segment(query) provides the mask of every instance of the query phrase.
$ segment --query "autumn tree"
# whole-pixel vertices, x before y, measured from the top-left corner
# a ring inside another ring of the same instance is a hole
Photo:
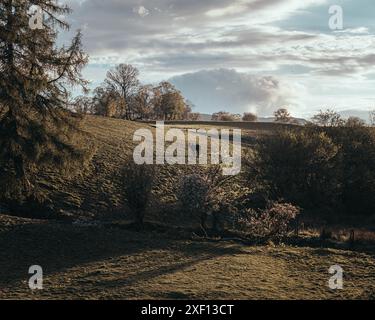
[[[181,92],[176,89],[171,83],[167,82],[163,82],[156,88],[155,96],[155,112],[158,119],[169,120],[182,120],[186,111],[187,106]]]
[[[57,46],[57,36],[59,31],[69,29],[69,25],[61,17],[66,16],[71,11],[68,7],[53,0],[1,0],[0,5],[0,118],[0,178],[2,182],[0,188],[0,197],[4,199],[15,198],[22,200],[29,195],[37,192],[36,175],[44,167],[52,163],[62,168],[82,160],[84,153],[73,145],[70,133],[75,132],[77,127],[75,122],[67,111],[69,93],[67,89],[77,85],[85,88],[86,82],[81,75],[81,71],[87,62],[87,58],[82,49],[80,31],[75,35],[70,45],[66,46]],[[35,14],[29,10],[32,5],[37,5],[45,17],[36,29],[32,23]]]
[[[150,85],[146,85],[139,87],[139,89],[133,98],[132,101],[133,108],[137,118],[142,119],[152,119],[154,116],[154,109],[155,99],[154,88]]]
[[[121,97],[123,102],[122,105],[123,106],[122,117],[128,120],[133,120],[135,113],[131,106],[131,99],[133,95],[135,95],[139,87],[140,83],[138,79],[139,73],[138,69],[131,65],[127,64],[121,64],[116,67],[107,73],[107,77],[105,81],[105,85],[112,91],[116,92]]]
[[[93,102],[93,108],[94,114],[102,116],[111,117],[120,117],[124,109],[124,102],[121,98],[117,91],[110,88],[102,87],[104,86],[98,86],[94,91]]]

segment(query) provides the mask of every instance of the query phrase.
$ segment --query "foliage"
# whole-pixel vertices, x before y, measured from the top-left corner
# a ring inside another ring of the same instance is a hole
[[[82,96],[77,96],[74,100],[72,106],[73,111],[79,114],[84,114],[82,115],[88,114],[92,114],[93,112],[93,103],[91,98],[87,96],[84,96],[80,95]]]
[[[286,108],[281,108],[274,112],[275,122],[287,123],[291,120],[291,116],[289,112]]]
[[[331,203],[337,200],[338,195],[339,175],[337,171],[337,165],[339,148],[326,133],[308,129],[297,128],[280,130],[277,134],[271,137],[266,137],[260,140],[255,149],[255,153],[249,155],[250,161],[248,170],[250,174],[249,178],[252,182],[257,181],[268,189],[273,199],[283,198],[292,203],[295,203],[303,207],[312,208]]]
[[[214,113],[212,116],[212,121],[225,121],[229,122],[238,121],[241,119],[241,115],[235,114],[230,113],[225,111],[219,111],[221,112]]]
[[[197,121],[201,120],[201,114],[199,113],[194,112],[194,113],[191,112],[190,114],[189,112],[188,119],[186,120]]]
[[[95,114],[110,117],[123,118],[129,120],[187,120],[191,118],[198,118],[200,115],[192,113],[192,106],[184,98],[181,93],[170,82],[161,82],[158,86],[146,85],[140,85],[138,78],[139,72],[134,66],[122,64],[108,72],[105,82],[94,90],[93,104],[92,108]]]
[[[358,117],[352,117],[354,116],[350,117],[346,120],[345,125],[347,127],[362,127],[366,126],[366,125],[365,121]]]
[[[232,209],[234,210],[233,204],[235,201],[234,197],[229,197],[229,194],[233,196],[232,192],[229,192],[230,188],[225,188],[226,183],[232,179],[232,177],[223,177],[221,166],[213,166],[208,168],[204,173],[188,175],[183,176],[180,180],[179,184],[179,188],[177,192],[177,198],[179,201],[183,210],[193,218],[198,217],[203,229],[207,228],[207,221],[208,215],[213,215],[214,230],[219,227],[221,215],[230,213]],[[234,191],[235,187],[230,190]]]
[[[105,85],[108,92],[111,92],[118,96],[122,101],[122,109],[120,112],[120,117],[130,120],[134,120],[134,111],[131,107],[130,99],[137,91],[140,85],[140,83],[138,79],[139,73],[138,69],[131,65],[125,64],[120,64],[108,72],[105,81]]]
[[[121,184],[123,195],[127,202],[130,208],[133,212],[135,216],[136,223],[140,228],[143,226],[146,208],[150,199],[153,183],[156,173],[156,167],[151,165],[138,165],[130,160],[126,164],[123,168],[120,175],[121,179]]]
[[[257,115],[253,113],[244,113],[244,114],[242,118],[243,121],[252,122],[256,122],[258,119]]]
[[[72,172],[71,168],[78,168],[87,155],[84,151],[78,149],[74,137],[78,130],[78,118],[73,118],[67,110],[69,97],[68,88],[79,85],[85,91],[87,82],[81,77],[81,71],[87,62],[87,57],[81,48],[81,32],[77,33],[68,47],[58,47],[57,38],[59,30],[68,30],[70,26],[59,17],[70,14],[70,9],[51,0],[30,1],[26,0],[5,0],[0,3],[0,107],[0,174],[2,183],[0,198],[17,198],[21,200],[38,191],[36,180],[37,174],[50,165],[66,169],[64,173]],[[46,15],[43,24],[43,29],[32,30],[29,26],[30,17],[29,8],[36,3]]]
[[[249,183],[258,188],[263,186],[270,194],[272,199],[282,198],[287,201],[309,210],[330,212],[334,211],[354,215],[372,215],[375,209],[375,201],[373,195],[375,191],[375,134],[371,128],[359,126],[325,128],[317,127],[311,127],[281,130],[276,136],[266,137],[259,141],[254,153],[248,155],[248,174]]]
[[[288,203],[280,203],[276,202],[271,204],[270,204],[268,208],[258,213],[252,210],[248,210],[246,216],[239,221],[243,229],[253,237],[272,240],[280,240],[286,236],[292,221],[301,213],[299,208]]]
[[[339,128],[332,128],[327,132],[331,138],[336,144],[340,146],[340,163],[338,167],[340,171],[338,175],[341,180],[341,200],[347,212],[352,215],[364,214],[369,215],[373,214],[375,207],[375,200],[374,196],[375,188],[375,133],[372,128],[362,127]]]
[[[340,114],[332,110],[328,109],[324,111],[322,109],[318,114],[314,115],[312,119],[312,122],[316,125],[324,127],[339,127],[344,125],[345,123]]]

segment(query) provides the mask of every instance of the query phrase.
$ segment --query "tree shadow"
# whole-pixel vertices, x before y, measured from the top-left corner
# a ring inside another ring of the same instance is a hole
[[[102,283],[98,282],[98,287],[103,286],[108,287],[122,285],[129,286],[137,282],[151,279],[158,276],[182,270],[201,261],[220,256],[237,254],[242,252],[239,247],[226,247],[209,243],[194,243],[170,239],[154,234],[130,232],[115,228],[85,227],[76,227],[69,224],[45,222],[46,223],[30,223],[11,227],[0,232],[0,288],[10,287],[21,281],[27,281],[31,275],[28,274],[29,267],[33,265],[41,265],[46,276],[90,263],[97,262],[144,253],[154,250],[167,250],[185,258],[183,262],[179,261],[164,264],[156,261],[152,268],[147,270],[136,270],[125,279],[119,279]]]

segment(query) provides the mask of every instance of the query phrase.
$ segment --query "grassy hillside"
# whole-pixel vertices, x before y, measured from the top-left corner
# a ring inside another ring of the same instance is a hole
[[[85,138],[86,144],[92,146],[94,153],[92,161],[89,167],[80,174],[68,180],[64,178],[56,171],[52,168],[42,176],[39,182],[42,187],[47,193],[50,204],[51,212],[57,214],[56,218],[65,218],[81,216],[85,217],[89,217],[108,214],[113,212],[117,208],[122,207],[122,203],[118,188],[115,181],[119,171],[128,157],[133,151],[133,133],[138,129],[146,126],[137,123],[102,117],[88,116],[83,120],[82,129],[85,134]]]
[[[92,160],[88,168],[78,175],[70,179],[63,178],[61,174],[52,168],[44,173],[39,180],[39,184],[47,196],[46,205],[40,208],[29,207],[30,212],[16,212],[25,217],[31,217],[62,219],[93,218],[111,218],[115,216],[125,216],[129,213],[124,203],[119,186],[119,173],[124,164],[132,155],[136,143],[133,143],[133,135],[136,130],[143,128],[155,129],[152,124],[134,122],[95,116],[86,116],[82,123],[82,129],[85,134],[85,144],[92,147],[94,151]],[[187,167],[162,166],[157,187],[154,191],[155,198],[168,202],[169,192],[180,172],[195,170]],[[277,126],[267,125],[256,131],[251,125],[243,129],[243,142],[245,146],[254,142],[257,136],[271,132]],[[184,125],[173,125],[173,127],[184,128],[219,128],[238,127],[234,124],[231,126],[227,123],[189,124],[185,122]]]
[[[69,180],[64,179],[52,168],[41,177],[39,182],[47,194],[49,209],[33,210],[33,214],[57,219],[41,220],[0,215],[0,299],[20,298],[35,299],[137,299],[145,298],[158,299],[367,299],[375,298],[374,252],[364,248],[319,243],[316,237],[297,246],[276,245],[249,246],[236,241],[204,241],[193,236],[183,216],[169,207],[173,200],[170,192],[175,186],[176,178],[183,171],[193,170],[197,168],[162,166],[147,217],[148,221],[157,222],[159,227],[146,228],[141,234],[123,227],[132,216],[124,203],[118,183],[119,171],[133,150],[133,133],[138,129],[150,125],[105,118],[88,116],[82,125],[87,145],[92,144],[95,149],[91,165],[79,176]],[[42,265],[44,272],[44,291],[32,292],[28,287],[28,268],[32,265]],[[328,289],[329,267],[339,263],[344,269],[344,290],[334,291]],[[251,145],[259,135],[270,133],[274,127],[270,126],[265,130],[243,129],[245,146]],[[93,218],[93,224],[82,223],[82,218]]]

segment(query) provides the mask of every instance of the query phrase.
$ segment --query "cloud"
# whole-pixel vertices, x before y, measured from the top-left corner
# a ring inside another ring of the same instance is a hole
[[[281,80],[271,76],[258,76],[244,73],[240,73],[232,69],[219,69],[215,70],[204,70],[175,77],[170,80],[184,95],[196,105],[198,112],[203,105],[206,112],[213,112],[223,110],[235,113],[241,113],[249,111],[256,112],[261,116],[269,116],[278,108],[282,106],[294,104],[294,90],[281,81]]]
[[[326,103],[341,108],[350,104],[366,107],[373,95],[373,82],[368,77],[374,74],[375,56],[375,26],[370,8],[375,8],[374,0],[191,0],[187,1],[177,0],[66,0],[73,6],[74,14],[69,18],[73,29],[84,28],[84,45],[90,56],[90,63],[86,73],[94,83],[101,82],[108,68],[119,63],[130,63],[139,68],[144,82],[157,82],[170,78],[179,83],[203,113],[217,111],[218,107],[240,112],[259,107],[260,112],[269,113],[276,105],[289,104],[299,110],[307,110],[307,106],[320,107]],[[334,3],[344,8],[344,30],[334,32],[328,28],[329,13],[327,8]],[[194,81],[204,84],[211,96],[195,85]],[[231,86],[229,79],[237,79],[240,84],[238,88]],[[208,80],[211,74],[221,78]],[[224,67],[233,71],[220,71]],[[367,98],[361,100],[361,94]],[[274,85],[267,86],[268,81]]]
[[[150,13],[150,11],[143,6],[140,6],[136,8],[133,8],[133,12],[137,13],[139,16],[143,18],[149,15]]]

